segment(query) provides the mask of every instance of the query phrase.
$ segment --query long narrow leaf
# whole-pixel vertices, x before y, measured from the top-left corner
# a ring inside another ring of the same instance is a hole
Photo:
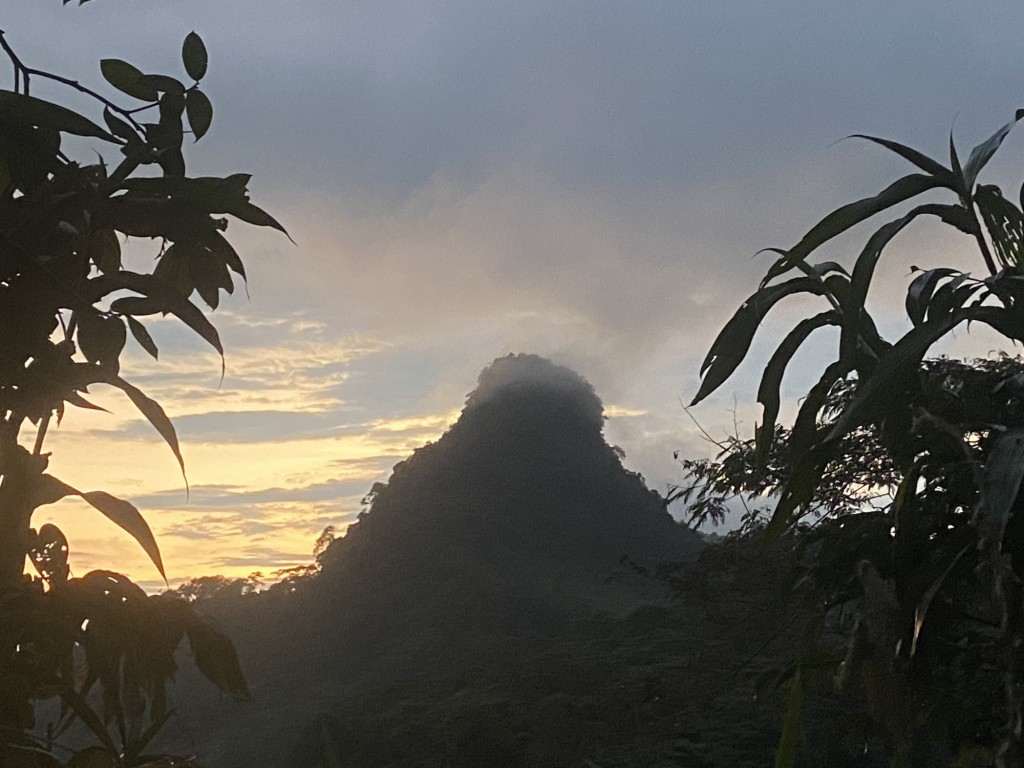
[[[942,279],[959,273],[956,269],[942,267],[924,271],[914,279],[908,289],[905,305],[908,317],[915,326],[920,324],[924,321],[928,305],[938,283]]]
[[[185,471],[185,466],[174,426],[160,405],[140,390],[117,375],[110,374],[103,380],[122,390],[165,440],[177,460],[187,486],[187,477]]]
[[[783,723],[782,731],[776,752],[774,764],[775,768],[791,768],[795,765],[797,750],[799,744],[804,692],[801,670],[799,666],[790,681],[790,685],[786,700],[786,708]]]
[[[894,182],[875,196],[850,203],[830,213],[820,221],[792,248],[787,251],[785,256],[771,268],[762,281],[762,286],[793,268],[797,262],[802,261],[819,246],[861,222],[880,212],[929,190],[947,185],[943,180],[931,175],[911,174]]]
[[[1024,109],[1018,109],[1013,119],[1004,125],[985,141],[980,144],[973,149],[963,169],[963,176],[965,187],[968,192],[972,190],[980,172],[990,160],[998,149],[1008,134],[1016,124],[1024,115]]]
[[[846,408],[826,438],[826,442],[836,442],[849,432],[879,416],[892,402],[892,398],[902,392],[918,372],[919,365],[924,355],[934,342],[967,318],[962,311],[947,316],[927,321],[909,331],[882,357],[871,377],[859,386],[852,401]]]
[[[756,451],[759,462],[764,462],[768,456],[775,433],[775,426],[780,404],[780,391],[783,375],[794,355],[806,339],[813,331],[826,325],[838,325],[841,320],[841,314],[833,309],[803,320],[786,336],[765,367],[759,387],[757,398],[763,407],[762,424],[756,434]]]
[[[48,474],[43,474],[32,491],[32,502],[34,507],[54,503],[68,496],[76,496],[81,498],[133,537],[148,555],[161,575],[166,581],[166,577],[159,548],[150,527],[136,507],[129,502],[102,491],[83,492]]]
[[[771,308],[784,297],[800,292],[821,295],[825,290],[820,280],[805,278],[796,278],[778,285],[761,288],[744,302],[716,338],[700,369],[703,379],[699,390],[690,405],[698,403],[714,391],[728,379],[745,357],[760,323]]]
[[[943,218],[956,215],[954,211],[960,207],[940,204],[925,204],[915,208],[903,216],[882,226],[870,237],[855,264],[852,275],[848,309],[844,314],[842,337],[840,345],[841,356],[849,357],[855,354],[858,340],[861,335],[861,317],[867,294],[874,275],[875,269],[883,250],[898,233],[918,217],[922,215],[933,215]]]
[[[878,144],[899,155],[927,173],[945,180],[952,189],[953,177],[951,171],[939,162],[908,146],[886,139],[863,134],[853,134],[848,138],[861,138]]]

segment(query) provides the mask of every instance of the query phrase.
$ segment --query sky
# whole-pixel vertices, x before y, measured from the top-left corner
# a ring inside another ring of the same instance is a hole
[[[122,57],[146,71],[181,76],[180,42],[195,29],[211,54],[203,87],[215,106],[212,128],[186,155],[192,176],[251,172],[251,198],[285,225],[294,240],[235,221],[226,232],[247,265],[249,283],[213,315],[228,352],[223,383],[219,359],[169,320],[152,323],[161,360],[129,348],[121,374],[161,402],[176,424],[187,466],[188,494],[174,457],[122,396],[96,392],[111,414],[75,411],[46,439],[53,473],[82,490],[104,490],[135,502],[157,534],[171,583],[202,575],[240,576],[308,563],[316,536],[327,524],[343,531],[373,482],[386,479],[392,465],[453,423],[485,364],[509,352],[538,352],[590,380],[609,413],[605,434],[657,491],[684,479],[672,453],[698,458],[713,451],[693,420],[718,439],[754,429],[757,371],[786,325],[809,308],[799,301],[777,312],[734,379],[688,415],[682,407],[697,392],[699,365],[717,331],[756,285],[770,262],[758,249],[790,246],[822,216],[845,202],[875,193],[908,169],[902,160],[846,135],[862,132],[899,140],[943,158],[951,130],[965,150],[987,137],[1022,105],[1024,6],[1005,2],[755,1],[370,1],[95,0],[84,6],[0,1],[2,29],[25,63],[103,89],[98,60]],[[152,586],[160,577],[126,533],[79,503],[68,501],[38,511],[35,523],[56,522],[68,531],[74,572],[110,567]],[[897,331],[910,266],[972,265],[966,244],[925,223],[894,242],[870,300],[888,330]],[[788,413],[835,346],[825,333],[798,357],[784,388]],[[1017,134],[1004,144],[994,179],[1020,182],[1024,140]],[[960,332],[945,352],[984,355],[997,340]],[[858,229],[824,252],[849,263],[871,230]],[[38,85],[35,94],[78,106],[99,120],[100,110],[65,90]],[[154,244],[133,244],[140,258],[153,258]],[[10,87],[9,70],[0,67],[0,87]]]

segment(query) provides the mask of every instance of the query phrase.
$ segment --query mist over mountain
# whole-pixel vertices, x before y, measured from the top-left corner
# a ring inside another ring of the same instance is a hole
[[[222,766],[305,764],[322,743],[370,739],[361,748],[384,748],[369,736],[340,736],[350,718],[338,714],[392,687],[433,680],[428,690],[457,684],[467,674],[493,676],[538,654],[573,653],[570,639],[582,622],[618,619],[641,606],[664,601],[665,585],[639,573],[662,562],[692,559],[703,544],[697,534],[672,520],[661,497],[621,465],[622,452],[605,442],[603,405],[591,386],[578,374],[533,354],[500,357],[484,370],[459,419],[437,442],[425,445],[394,467],[391,478],[369,490],[366,511],[319,556],[320,573],[266,594],[231,600],[210,600],[206,606],[236,641],[255,700],[238,706],[215,701],[185,674],[180,697],[188,700],[184,725],[205,763]],[[518,691],[524,704],[541,689]],[[351,765],[373,765],[383,759],[379,755]]]

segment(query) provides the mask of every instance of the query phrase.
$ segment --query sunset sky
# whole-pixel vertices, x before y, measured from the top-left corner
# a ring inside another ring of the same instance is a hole
[[[494,0],[443,2],[95,0],[86,6],[1,1],[0,27],[26,64],[104,88],[97,62],[105,57],[125,58],[145,71],[179,75],[181,39],[194,28],[211,52],[204,88],[214,103],[211,132],[186,155],[192,176],[252,172],[252,200],[277,216],[296,241],[234,221],[227,232],[249,268],[250,283],[213,315],[227,349],[227,373],[221,385],[219,359],[169,320],[151,323],[162,354],[157,363],[133,347],[121,367],[124,376],[162,403],[180,431],[191,490],[188,499],[172,453],[116,392],[96,395],[112,414],[73,411],[48,440],[54,474],[82,490],[101,489],[134,501],[155,528],[171,582],[206,574],[246,575],[308,562],[315,537],[326,524],[345,529],[373,481],[386,479],[393,464],[453,422],[484,365],[508,352],[536,352],[575,369],[592,383],[610,413],[605,434],[658,491],[682,479],[671,453],[705,455],[711,450],[680,406],[696,392],[699,364],[715,333],[758,282],[769,262],[759,248],[792,245],[817,219],[844,202],[874,193],[906,169],[902,161],[846,134],[868,133],[903,141],[943,159],[950,129],[967,151],[1024,106],[1024,5],[984,0],[747,2]],[[74,572],[110,567],[152,586],[159,575],[125,533],[83,506],[69,501],[36,514],[68,529]],[[910,265],[965,264],[966,244],[925,223],[895,243],[873,299],[896,331]],[[692,413],[713,436],[753,430],[757,366],[772,350],[763,343],[738,377]],[[1023,129],[1004,144],[993,177],[1014,194],[1024,169]],[[808,373],[787,378],[786,391],[794,400],[829,351],[827,333],[800,360]],[[996,346],[991,338],[960,333],[950,352],[984,353]],[[853,257],[868,231],[858,230],[827,252],[831,257]],[[73,104],[100,119],[90,103],[40,84],[33,93]],[[766,341],[803,307],[799,302],[765,330]],[[151,243],[139,243],[137,254],[156,254]]]

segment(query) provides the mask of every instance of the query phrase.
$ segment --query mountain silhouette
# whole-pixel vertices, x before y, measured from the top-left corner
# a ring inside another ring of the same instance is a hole
[[[321,573],[286,589],[208,606],[236,642],[256,700],[238,708],[212,701],[185,676],[179,697],[189,699],[188,730],[206,764],[223,766],[303,764],[315,759],[301,750],[322,740],[331,745],[332,712],[391,686],[414,680],[456,680],[468,670],[492,670],[541,652],[595,616],[616,617],[663,597],[663,586],[641,573],[661,562],[690,559],[702,545],[699,537],[669,516],[662,498],[622,465],[622,452],[605,442],[603,406],[590,384],[573,371],[534,354],[500,357],[482,371],[460,417],[438,441],[425,445],[394,467],[388,482],[375,484],[367,497],[367,509],[320,556]]]
[[[424,446],[394,468],[388,483],[375,485],[368,498],[370,508],[323,554],[323,586],[360,581],[382,584],[435,585],[455,581],[477,593],[482,587],[523,597],[526,589],[538,598],[592,597],[597,603],[612,596],[606,585],[624,580],[633,568],[688,557],[701,545],[698,535],[673,521],[659,495],[647,489],[641,476],[623,469],[620,451],[605,442],[603,406],[590,384],[574,372],[533,354],[503,356],[484,369],[458,421],[436,442]]]

